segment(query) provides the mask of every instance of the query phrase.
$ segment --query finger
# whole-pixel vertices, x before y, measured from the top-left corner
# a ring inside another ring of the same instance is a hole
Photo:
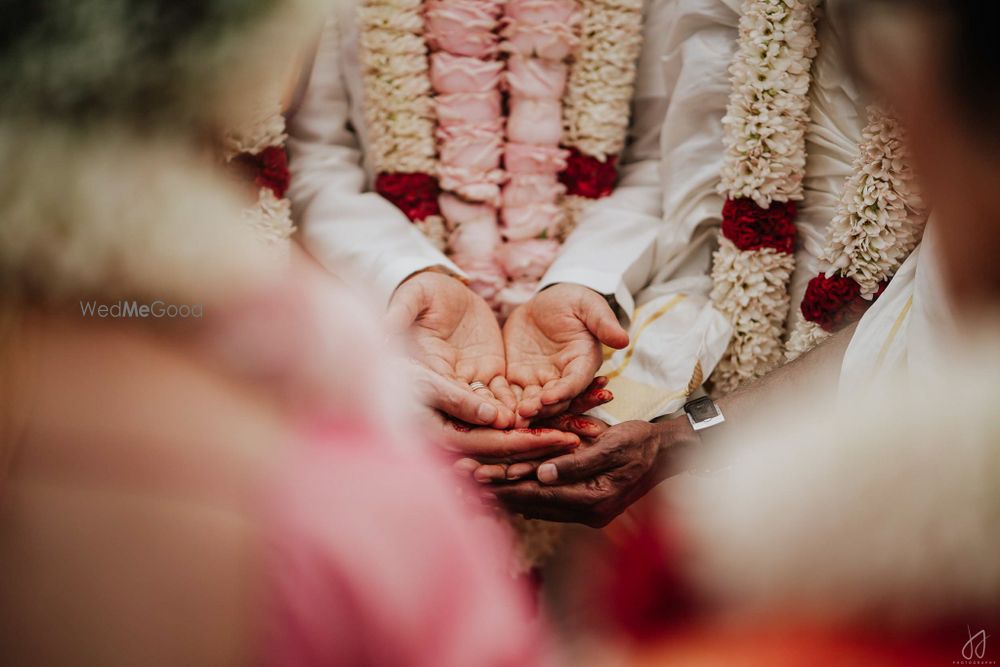
[[[488,399],[476,393],[470,388],[453,381],[438,376],[432,381],[431,396],[427,399],[430,405],[458,420],[472,424],[483,425],[492,425],[500,416],[500,409],[493,398]]]
[[[583,483],[571,484],[559,486],[547,486],[534,480],[524,480],[509,484],[497,485],[490,488],[490,492],[505,505],[516,511],[522,511],[529,508],[543,506],[555,509],[561,508],[565,509],[579,508],[593,504],[597,497],[595,489]]]
[[[478,469],[480,466],[479,462],[469,458],[462,458],[455,461],[452,465],[453,472],[464,482],[468,482],[473,476],[474,471]]]
[[[499,457],[495,456],[481,455],[477,460],[482,464],[510,464],[518,462],[537,460],[542,461],[550,459],[554,457],[562,455],[574,450],[579,446],[579,441],[577,444],[571,445],[562,444],[549,447],[541,448],[520,454]]]
[[[439,425],[438,435],[442,447],[475,459],[514,460],[520,458],[538,458],[540,452],[550,451],[554,449],[568,449],[578,446],[580,441],[576,435],[551,429],[528,429],[500,430],[489,428],[474,428],[469,425],[447,419]]]
[[[397,289],[390,302],[384,318],[385,324],[391,333],[396,334],[406,331],[419,317],[423,307],[421,291],[410,283],[405,283]]]
[[[598,437],[602,434],[609,428],[607,424],[598,419],[576,414],[564,414],[549,420],[545,420],[539,423],[539,426],[558,429],[564,431],[574,433],[582,438],[589,439],[594,439]]]
[[[507,464],[491,464],[489,465],[481,465],[476,468],[472,475],[474,480],[481,484],[486,484],[506,480],[507,476]]]
[[[628,346],[629,342],[628,334],[618,321],[607,301],[598,294],[593,293],[580,305],[581,311],[578,315],[590,332],[603,344],[616,349],[622,349]]]
[[[593,446],[576,450],[574,452],[551,459],[541,464],[537,471],[537,477],[540,483],[548,485],[564,484],[593,478],[606,471],[608,462],[608,454],[606,449],[600,446],[600,440]]]
[[[543,407],[540,399],[541,387],[537,385],[531,385],[523,388],[521,398],[518,405],[518,412],[522,417],[531,418],[536,416]]]
[[[536,419],[542,419],[554,417],[568,412],[570,404],[569,400],[551,405],[543,406],[536,416]]]
[[[513,481],[522,479],[533,476],[540,462],[536,461],[528,461],[524,462],[514,463],[507,466],[506,477],[507,481]]]
[[[566,401],[571,401],[584,392],[593,379],[594,373],[597,369],[600,360],[595,363],[587,354],[576,358],[571,361],[563,368],[561,377],[552,380],[545,384],[541,391],[540,398],[541,403],[546,406]]]
[[[515,426],[515,414],[517,407],[517,399],[506,378],[498,376],[489,383],[489,387],[498,401],[507,410],[501,410],[501,415],[493,425],[497,428],[510,428]]]
[[[582,414],[602,405],[609,403],[614,399],[614,395],[610,390],[602,388],[594,388],[593,382],[591,388],[583,394],[572,401],[567,410],[570,414]]]

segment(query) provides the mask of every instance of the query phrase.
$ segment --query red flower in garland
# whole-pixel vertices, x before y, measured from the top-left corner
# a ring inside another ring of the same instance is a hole
[[[748,251],[770,248],[789,254],[793,252],[796,235],[796,229],[793,221],[798,211],[794,202],[773,202],[769,208],[763,209],[752,200],[747,198],[740,198],[735,200],[727,199],[723,208],[722,234],[741,250]]]
[[[254,182],[260,187],[266,187],[272,190],[276,197],[283,198],[288,190],[290,183],[290,174],[288,166],[287,156],[284,146],[269,146],[255,157],[258,167],[258,171]]]
[[[593,157],[584,154],[573,147],[567,160],[567,166],[559,175],[559,179],[567,188],[568,194],[593,199],[604,198],[612,193],[618,179],[617,164],[617,157],[609,157],[603,162]]]
[[[377,176],[375,186],[376,191],[399,208],[412,221],[416,222],[431,216],[440,214],[438,199],[440,192],[437,180],[428,174],[422,173],[382,173]]]
[[[822,274],[809,281],[801,307],[801,311],[806,320],[813,322],[829,332],[835,332],[847,324],[859,315],[859,308],[862,312],[868,303],[860,295],[860,287],[856,281],[849,277],[837,276],[827,277]]]

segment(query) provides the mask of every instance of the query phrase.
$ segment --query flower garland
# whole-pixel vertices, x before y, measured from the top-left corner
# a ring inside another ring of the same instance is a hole
[[[624,146],[641,36],[641,0],[364,0],[361,11],[362,49],[366,117],[377,171],[375,190],[394,203],[469,275],[472,287],[492,304],[501,317],[531,297],[585,203],[612,193],[617,177],[616,158]]]
[[[830,336],[834,332],[858,318],[882,290],[920,240],[927,217],[925,207],[914,185],[914,175],[909,167],[902,128],[895,119],[873,106],[868,108],[868,121],[851,176],[847,180],[834,217],[827,231],[827,244],[820,258],[828,268],[810,281],[787,346],[787,359],[793,360]]]
[[[563,109],[564,145],[570,149],[566,168],[560,175],[560,182],[567,188],[564,203],[566,221],[560,235],[564,239],[575,228],[580,216],[590,202],[610,195],[618,180],[617,159],[624,147],[630,118],[629,112],[642,40],[642,0],[582,0],[583,16],[581,31],[581,48],[572,65]]]
[[[725,128],[725,150],[719,190],[726,198],[718,249],[714,255],[712,299],[717,309],[728,317],[734,329],[729,348],[712,376],[717,389],[724,394],[744,382],[759,377],[780,363],[784,357],[782,339],[790,304],[788,285],[794,269],[794,256],[796,201],[803,199],[803,176],[806,160],[805,141],[809,106],[810,68],[818,49],[815,26],[818,0],[744,0],[741,9],[738,47],[730,72],[733,86],[723,123]]]
[[[559,252],[558,234],[563,225],[564,214],[560,202],[564,189],[558,180],[558,174],[566,165],[567,151],[561,148],[563,101],[568,75],[568,61],[579,45],[580,6],[577,0],[508,0],[505,8],[503,49],[508,55],[505,83],[509,98],[509,113],[504,161],[510,178],[503,191],[502,231],[504,243],[497,254],[510,282],[498,296],[501,313],[506,314],[532,297],[540,280]]]
[[[453,261],[468,274],[473,289],[491,303],[506,283],[506,276],[496,254],[502,242],[497,218],[501,202],[501,186],[506,178],[501,162],[503,150],[503,127],[501,83],[504,64],[499,58],[502,5],[492,0],[429,0],[424,8],[428,43],[432,49],[430,82],[434,91],[437,126],[438,169],[443,192],[439,200],[448,229],[452,232],[449,243]]]
[[[375,190],[394,204],[442,250],[448,237],[439,210],[435,133],[436,117],[432,103],[422,0],[365,0],[359,9],[365,117],[371,139],[370,153],[376,172]]]
[[[286,195],[290,182],[290,175],[285,148],[286,139],[285,122],[280,103],[276,102],[261,109],[247,126],[230,130],[225,136],[225,160],[234,170],[239,172],[257,187],[257,200],[255,205],[244,210],[244,219],[268,242],[276,244],[286,243],[295,230],[291,217],[291,205]]]

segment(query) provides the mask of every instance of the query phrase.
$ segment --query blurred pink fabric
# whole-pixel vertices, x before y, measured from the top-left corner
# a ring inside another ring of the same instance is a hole
[[[266,666],[407,665],[415,667],[518,666],[543,664],[542,621],[532,615],[529,593],[506,574],[509,546],[493,522],[472,519],[455,495],[456,482],[423,458],[404,458],[385,444],[384,437],[359,423],[328,423],[311,434],[310,441],[291,456],[266,510],[271,521],[266,550],[271,599],[264,650]]]

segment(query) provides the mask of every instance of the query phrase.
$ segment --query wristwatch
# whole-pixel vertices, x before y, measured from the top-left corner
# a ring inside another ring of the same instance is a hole
[[[683,408],[693,429],[699,431],[715,426],[724,422],[725,418],[719,406],[710,397],[704,396],[699,398],[692,400],[685,404]]]

